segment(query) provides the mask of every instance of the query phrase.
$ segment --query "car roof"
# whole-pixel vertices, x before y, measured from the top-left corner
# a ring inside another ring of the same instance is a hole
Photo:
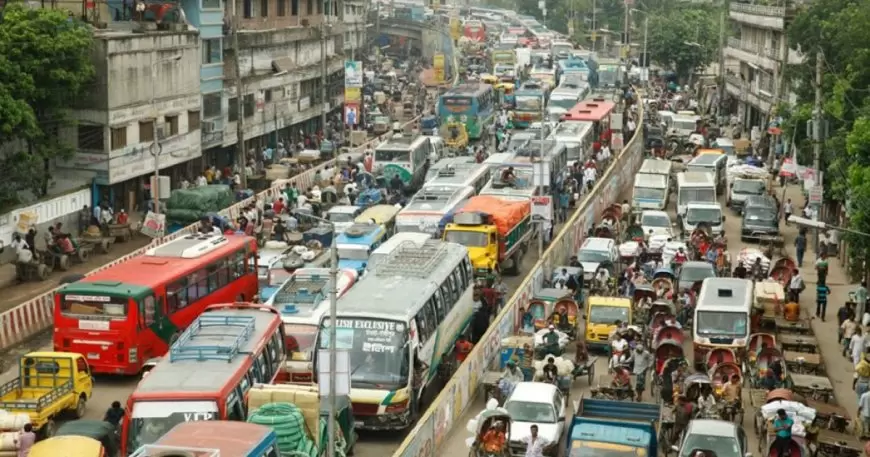
[[[643,215],[653,215],[664,216],[670,219],[670,218],[669,214],[665,211],[655,210],[643,210],[641,213],[641,217],[645,216]]]
[[[523,401],[535,403],[550,403],[556,390],[556,386],[550,383],[534,382],[519,382],[515,387],[508,400]]]
[[[737,437],[737,426],[731,422],[721,420],[709,419],[694,419],[689,424],[688,434],[703,435],[709,436],[724,437],[730,438]]]
[[[696,268],[701,267],[708,268],[712,269],[713,267],[709,262],[701,261],[688,261],[683,264],[682,268]]]

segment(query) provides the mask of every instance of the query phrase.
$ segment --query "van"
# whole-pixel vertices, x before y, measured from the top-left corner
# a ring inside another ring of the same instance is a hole
[[[672,118],[672,125],[669,133],[679,137],[688,138],[696,129],[696,124],[699,119],[700,121],[700,116],[694,115],[675,114]]]
[[[639,173],[635,177],[632,200],[632,207],[640,209],[650,209],[663,210],[666,208],[668,199],[668,184],[666,175],[657,174]]]
[[[677,174],[677,216],[685,215],[688,203],[696,203],[717,204],[716,193],[716,187],[713,175],[707,172],[688,171]]]
[[[712,173],[715,179],[717,195],[725,194],[726,182],[726,169],[727,157],[723,154],[700,154],[687,163],[687,171],[693,171],[708,172]]]
[[[727,157],[727,166],[730,166],[734,164],[739,162],[739,158],[737,157],[736,150],[733,140],[729,138],[724,138],[720,137],[713,142],[712,147],[717,149],[721,149]]]
[[[683,234],[690,235],[700,224],[705,224],[710,227],[713,234],[720,234],[724,236],[725,232],[725,217],[722,213],[721,206],[717,203],[688,203],[685,216],[679,217],[679,221]]]
[[[725,348],[740,353],[744,352],[750,334],[750,330],[754,284],[752,280],[735,278],[710,278],[703,280],[694,312],[693,333],[693,349],[695,365],[703,364],[706,356],[712,349]]]
[[[619,257],[616,243],[613,239],[607,238],[590,237],[584,241],[577,253],[578,260],[583,268],[585,281],[591,281],[600,266],[610,265],[611,275],[615,273],[612,269],[618,262]]]
[[[753,196],[746,199],[743,211],[743,218],[741,226],[741,240],[745,240],[758,239],[763,236],[780,236],[778,207],[772,197],[765,195],[762,196]]]
[[[586,313],[586,333],[585,337],[587,346],[590,350],[594,349],[609,350],[609,337],[616,329],[616,322],[620,321],[628,325],[632,325],[632,305],[630,299],[614,297],[591,296],[588,300]]]

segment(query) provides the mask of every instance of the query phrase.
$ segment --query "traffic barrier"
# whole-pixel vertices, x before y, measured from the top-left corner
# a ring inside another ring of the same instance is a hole
[[[434,457],[454,426],[464,429],[465,425],[454,423],[461,417],[478,392],[480,375],[499,358],[502,339],[513,334],[518,325],[518,308],[527,304],[536,290],[540,289],[547,273],[551,273],[554,267],[567,264],[571,255],[579,249],[588,231],[597,222],[597,218],[606,207],[616,202],[623,186],[630,185],[643,160],[642,129],[638,129],[634,137],[629,141],[597,183],[592,192],[585,197],[573,215],[516,290],[479,342],[473,349],[400,446],[392,457]],[[638,117],[643,120],[642,106]]]
[[[13,346],[21,343],[51,328],[53,324],[53,310],[54,296],[60,286],[0,314],[0,353],[7,351]],[[241,209],[253,202],[270,202],[275,200],[286,186],[295,183],[301,190],[312,186],[315,173],[328,166],[334,166],[336,161],[346,159],[348,154],[358,154],[381,141],[382,136],[368,141],[347,153],[286,180],[276,180],[270,188],[250,198],[237,203],[219,213],[234,220],[240,216]],[[88,272],[86,276],[96,273],[144,253],[148,250],[185,235],[197,232],[197,224],[193,224],[164,237],[154,239],[151,243],[124,256]],[[403,129],[419,120],[419,116],[401,125]],[[458,81],[458,72],[455,72],[453,84]],[[454,54],[454,65],[458,65],[458,57]]]
[[[53,324],[53,310],[54,296],[61,286],[23,303],[7,311],[0,314],[0,353],[7,351],[13,346],[21,343],[44,331],[49,330]],[[298,188],[305,189],[313,185],[314,175],[317,171],[336,164],[336,160],[346,160],[347,154],[359,154],[366,148],[379,142],[381,138],[375,138],[347,152],[287,180],[276,180],[270,188],[258,194],[222,210],[220,214],[235,220],[240,216],[241,209],[254,202],[264,203],[274,201],[288,184],[296,184]],[[180,237],[196,232],[198,224],[195,223],[164,237],[156,238],[149,244],[126,255],[101,266],[87,273],[86,276],[99,272],[144,253],[148,250]],[[402,125],[403,128],[417,121],[419,116]]]

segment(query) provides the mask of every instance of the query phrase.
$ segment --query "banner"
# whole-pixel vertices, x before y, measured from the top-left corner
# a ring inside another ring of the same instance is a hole
[[[150,211],[149,210],[142,225],[140,232],[152,238],[162,237],[165,229],[165,214],[156,214]]]
[[[345,87],[345,93],[344,100],[345,98],[345,103],[358,104],[361,102],[361,89],[357,87]]]
[[[434,74],[436,83],[440,84],[445,82],[445,55],[442,53],[436,53],[433,57],[433,62]]]
[[[355,104],[345,103],[344,108],[344,121],[346,125],[355,125],[359,124],[359,105]]]
[[[358,61],[345,61],[345,87],[361,88],[363,85],[363,77],[362,62]]]
[[[450,20],[450,35],[453,40],[458,40],[463,36],[462,29],[462,24],[460,19],[456,17],[452,17]]]

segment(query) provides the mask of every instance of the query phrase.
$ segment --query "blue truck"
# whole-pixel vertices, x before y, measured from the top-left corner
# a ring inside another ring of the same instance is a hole
[[[572,457],[622,457],[657,456],[659,443],[658,434],[661,422],[662,408],[656,404],[582,398],[574,404],[575,413],[567,435],[567,450],[564,455]]]

